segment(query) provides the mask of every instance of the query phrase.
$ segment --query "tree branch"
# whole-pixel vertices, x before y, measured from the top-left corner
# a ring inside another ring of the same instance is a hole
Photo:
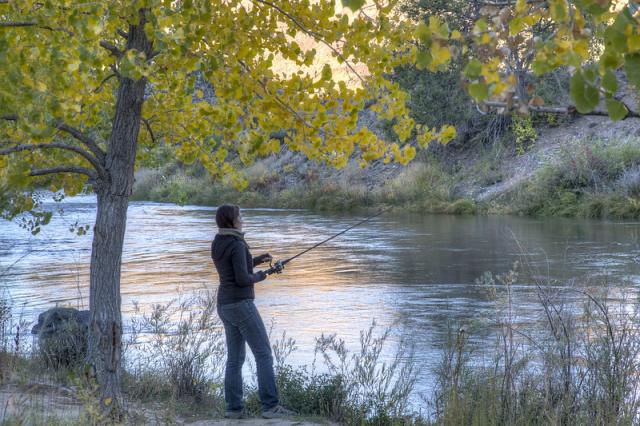
[[[103,163],[106,155],[102,149],[98,145],[94,140],[79,130],[66,124],[62,122],[58,122],[55,126],[57,129],[67,133],[87,146],[95,156],[99,162]]]
[[[17,22],[10,21],[8,22],[0,22],[0,28],[6,28],[11,27],[15,28],[24,27],[36,27],[41,29],[45,29],[49,31],[61,31],[66,33],[71,36],[75,35],[73,32],[63,28],[54,28],[50,26],[40,24],[36,22],[29,21]]]
[[[266,94],[270,96],[284,109],[290,113],[299,121],[307,127],[311,129],[315,129],[315,127],[311,124],[294,109],[278,96],[270,92],[266,84],[253,76],[250,69],[247,64],[240,60],[238,62],[253,81],[260,85]]]
[[[105,83],[112,78],[117,76],[116,73],[113,73],[109,75],[104,79],[102,80],[100,84],[93,92],[96,93],[100,92],[102,89]]]
[[[59,167],[50,168],[44,169],[39,169],[31,170],[29,175],[33,177],[36,176],[41,176],[50,174],[65,173],[72,173],[83,174],[94,180],[96,179],[95,173],[91,170],[83,167],[75,166],[61,166]]]
[[[124,53],[114,45],[104,40],[101,40],[99,44],[100,44],[100,46],[111,52],[114,56],[118,58],[122,57]]]
[[[277,139],[282,143],[284,143],[285,138],[291,138],[289,131],[282,129],[284,130],[275,131],[270,133],[269,138],[272,139]]]
[[[358,78],[364,85],[366,83],[363,77],[357,72],[344,55],[335,48],[332,44],[328,42],[318,33],[309,29],[305,26],[295,17],[270,1],[262,0],[251,0],[255,3],[260,3],[273,8],[292,22],[306,34],[312,37],[317,41],[325,45],[341,59],[346,65]]]
[[[13,153],[25,151],[32,151],[42,149],[60,149],[74,152],[80,155],[92,164],[93,167],[95,168],[99,175],[104,176],[105,171],[101,164],[97,161],[95,157],[88,152],[78,147],[71,145],[60,143],[51,143],[47,144],[28,144],[18,145],[0,150],[0,156],[7,155]]]
[[[151,128],[149,119],[141,118],[141,120],[144,124],[150,136],[153,143],[156,144],[156,139],[154,133]]]
[[[570,105],[562,107],[539,106],[530,105],[526,107],[531,111],[544,113],[565,114],[570,114],[577,113],[577,109],[574,105]],[[508,108],[509,106],[507,102],[495,101],[485,101],[480,103],[490,108]],[[608,116],[608,112],[601,110],[595,110],[587,113],[579,113],[580,115],[589,116]],[[629,118],[640,118],[640,114],[629,109],[628,112],[624,119]],[[515,104],[511,109],[518,109]]]
[[[75,128],[66,124],[61,121],[57,121],[54,125],[55,128],[64,132],[70,135],[87,146],[94,155],[96,160],[100,163],[103,163],[105,158],[105,153],[92,138]],[[19,117],[14,114],[7,114],[0,116],[0,119],[7,121],[18,121]]]
[[[36,26],[39,25],[35,22],[0,22],[0,27],[27,27]]]

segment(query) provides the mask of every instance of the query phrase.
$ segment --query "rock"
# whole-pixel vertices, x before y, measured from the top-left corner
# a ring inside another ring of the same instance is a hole
[[[40,335],[38,337],[50,337],[55,335],[58,333],[67,329],[71,323],[81,326],[88,330],[89,316],[89,311],[85,310],[81,311],[73,308],[61,308],[57,307],[47,310],[39,315],[37,324],[32,329],[31,333]]]
[[[64,366],[69,367],[77,365],[83,362],[86,355],[89,318],[89,311],[81,311],[71,308],[52,308],[39,315],[38,322],[32,329],[32,334],[37,334],[39,338],[38,346],[41,354],[48,364],[55,367]]]

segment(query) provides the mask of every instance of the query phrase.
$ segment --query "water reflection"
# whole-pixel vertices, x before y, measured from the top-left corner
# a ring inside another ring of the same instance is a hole
[[[485,289],[474,282],[486,271],[506,272],[517,259],[528,265],[515,292],[520,320],[535,324],[540,316],[531,276],[552,278],[556,286],[575,276],[579,285],[602,285],[605,280],[616,289],[634,292],[639,280],[640,236],[637,222],[605,222],[557,219],[545,220],[510,217],[455,217],[449,216],[383,215],[291,262],[284,273],[257,286],[257,302],[265,318],[275,320],[274,332],[278,336],[284,330],[299,343],[296,362],[307,363],[313,356],[314,338],[323,333],[337,333],[355,347],[361,330],[366,329],[374,318],[383,326],[396,323],[416,346],[416,355],[421,363],[423,384],[429,382],[429,370],[437,361],[438,347],[443,341],[448,325],[489,323],[493,313]],[[180,293],[215,287],[217,280],[210,257],[210,242],[214,235],[214,208],[150,203],[134,203],[130,205],[122,272],[122,298],[125,317],[132,314],[136,300],[144,311],[153,303],[167,303]],[[92,235],[76,237],[67,231],[72,223],[92,224],[96,208],[92,197],[80,197],[47,207],[61,210],[39,236],[32,236],[12,223],[0,222],[0,281],[27,318],[34,318],[41,310],[55,305],[88,306],[88,266]],[[268,251],[277,259],[287,258],[362,219],[345,215],[317,215],[302,211],[261,209],[244,211],[247,239],[255,255]],[[481,340],[483,327],[479,325],[475,337]]]

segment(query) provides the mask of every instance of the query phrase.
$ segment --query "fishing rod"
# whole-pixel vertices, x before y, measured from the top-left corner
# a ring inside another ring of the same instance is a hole
[[[335,238],[360,225],[366,222],[379,216],[389,210],[392,207],[387,207],[380,210],[379,212],[372,216],[368,217],[336,234],[299,253],[294,256],[284,260],[278,261],[274,264],[270,264],[270,268],[264,272],[268,275],[275,273],[281,273],[285,265],[291,261],[320,246]]]

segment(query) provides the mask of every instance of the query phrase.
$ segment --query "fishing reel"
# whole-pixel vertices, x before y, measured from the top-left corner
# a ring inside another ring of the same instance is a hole
[[[277,274],[281,273],[284,269],[284,265],[283,261],[277,261],[274,265],[271,261],[269,265],[271,267],[264,272],[268,275],[270,275],[275,273]]]

